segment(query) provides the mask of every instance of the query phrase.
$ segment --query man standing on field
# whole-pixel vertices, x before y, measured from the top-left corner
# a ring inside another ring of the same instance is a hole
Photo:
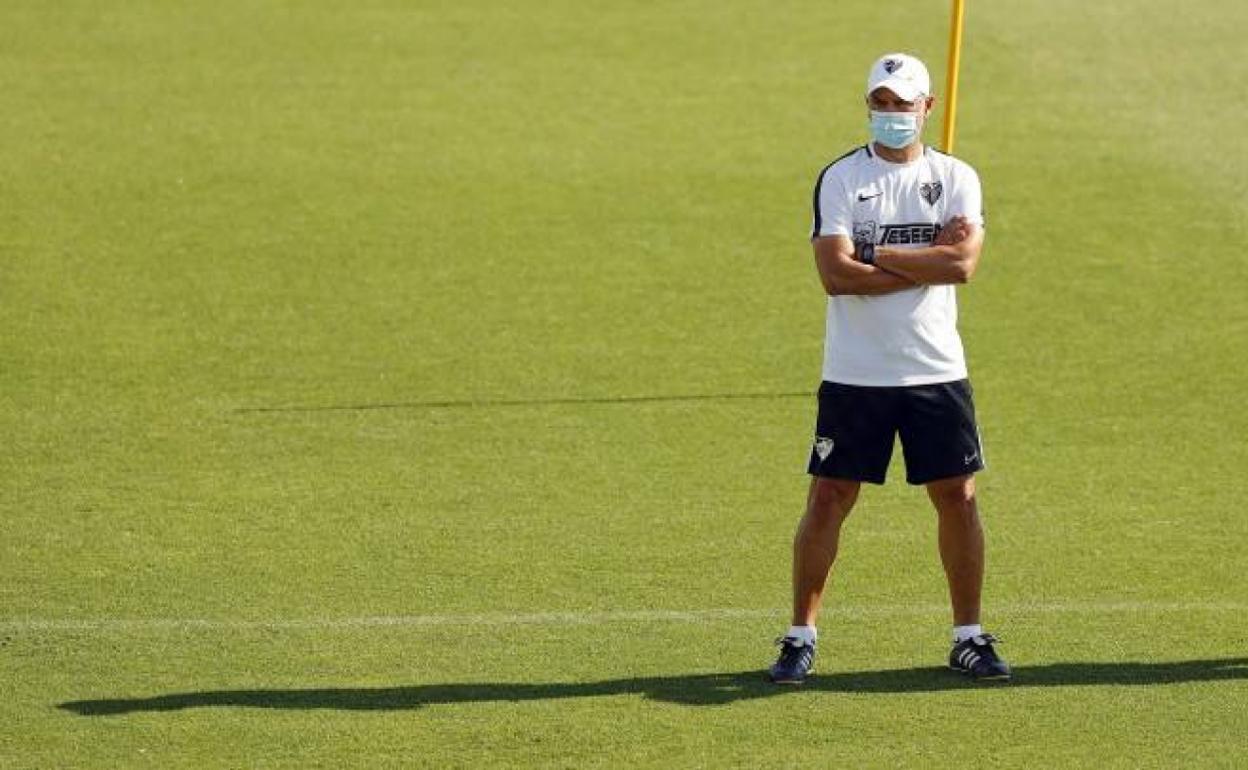
[[[796,532],[793,555],[793,625],[779,641],[781,653],[769,676],[776,683],[800,684],[811,671],[816,650],[816,618],[828,575],[836,556],[840,529],[855,503],[862,482],[883,484],[896,435],[900,436],[909,484],[924,485],[937,513],[939,550],[949,586],[954,626],[949,666],[978,680],[1009,680],[1010,670],[979,623],[985,540],[977,511],[974,474],[985,467],[962,346],[956,326],[956,286],[973,276],[983,243],[982,195],[977,173],[964,162],[923,145],[920,134],[933,105],[928,71],[920,60],[901,53],[882,56],[870,69],[865,93],[872,141],[843,155],[822,170],[815,187],[812,240],[819,277],[828,296],[825,345],[815,438],[807,471],[812,477],[805,513]]]

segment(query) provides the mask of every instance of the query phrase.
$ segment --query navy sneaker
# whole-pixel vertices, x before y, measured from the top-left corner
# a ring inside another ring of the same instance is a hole
[[[1010,667],[996,652],[993,645],[999,641],[993,635],[986,634],[975,636],[955,644],[950,653],[949,666],[952,670],[962,673],[978,681],[1009,681],[1011,677]]]
[[[811,672],[815,655],[815,642],[807,643],[795,637],[781,637],[775,641],[782,647],[778,660],[769,670],[769,677],[772,682],[780,684],[801,684]]]

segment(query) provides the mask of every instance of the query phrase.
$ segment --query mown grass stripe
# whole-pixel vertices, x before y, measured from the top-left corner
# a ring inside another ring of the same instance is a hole
[[[266,620],[174,618],[16,619],[0,620],[0,631],[85,631],[308,630],[357,629],[396,627],[426,627],[456,625],[546,625],[550,626],[632,622],[663,622],[684,623],[761,618],[784,619],[787,609],[710,608],[698,610],[648,610],[628,611],[447,614],[278,619]],[[1123,601],[1119,602],[1054,602],[1004,604],[988,608],[990,614],[1063,614],[1141,612],[1166,613],[1191,612],[1248,612],[1248,602],[1212,601]],[[823,616],[880,616],[921,615],[946,612],[945,605],[908,605],[844,606],[824,609]]]
[[[786,399],[803,397],[814,398],[814,388],[807,391],[761,393],[720,393],[700,394],[579,397],[518,399],[466,399],[313,405],[253,406],[235,408],[232,412],[237,414],[258,413],[354,411],[397,410],[472,409],[559,406],[652,404],[718,401]]]

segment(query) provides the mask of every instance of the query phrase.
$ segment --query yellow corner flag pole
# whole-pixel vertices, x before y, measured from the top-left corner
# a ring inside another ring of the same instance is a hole
[[[956,120],[958,85],[964,13],[964,0],[953,0],[946,83],[946,101],[942,141],[944,153],[953,153]]]

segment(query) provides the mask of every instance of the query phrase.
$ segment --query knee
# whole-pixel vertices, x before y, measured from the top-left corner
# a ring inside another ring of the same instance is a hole
[[[807,505],[808,515],[823,522],[840,521],[848,515],[857,497],[859,486],[858,482],[825,478],[816,478],[812,484]]]
[[[973,518],[977,516],[977,505],[975,485],[973,477],[968,477],[960,479],[932,484],[929,488],[929,493],[936,508],[941,515],[950,515],[965,518]]]

